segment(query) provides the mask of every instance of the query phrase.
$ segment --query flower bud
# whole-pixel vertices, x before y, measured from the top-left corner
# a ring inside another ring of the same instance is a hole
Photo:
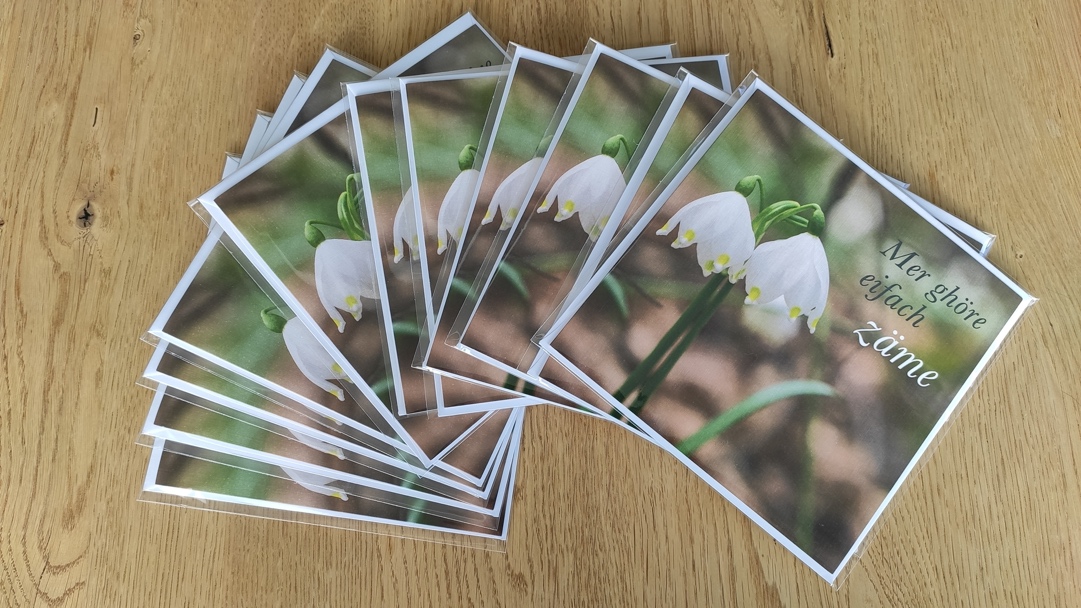
[[[743,178],[736,184],[734,190],[746,198],[749,198],[755,187],[761,181],[761,177],[757,175],[751,175]]]
[[[468,145],[463,148],[458,157],[458,164],[460,171],[465,171],[473,167],[477,151],[477,147],[474,145]]]
[[[313,225],[313,221],[311,220],[304,223],[304,236],[307,241],[313,248],[317,248],[326,238],[324,234],[317,228]]]
[[[626,147],[627,147],[628,157],[631,152],[624,136],[620,134],[612,137],[605,141],[601,149],[601,153],[614,159],[619,153],[621,143]]]
[[[808,226],[807,231],[814,236],[820,237],[825,229],[825,218],[824,214],[820,208],[816,208],[813,213],[812,216],[808,222]]]
[[[281,316],[270,311],[277,309],[274,307],[269,307],[269,308],[262,310],[260,314],[263,324],[268,329],[276,333],[282,333],[287,321]]]

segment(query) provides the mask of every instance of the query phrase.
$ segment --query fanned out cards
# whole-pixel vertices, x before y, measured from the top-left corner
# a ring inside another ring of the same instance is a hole
[[[680,57],[675,44],[619,50],[589,40],[580,56],[561,57],[498,40],[468,13],[383,70],[329,48],[308,74],[294,74],[275,113],[257,113],[243,153],[227,156],[222,181],[190,202],[210,228],[205,241],[145,336],[155,349],[141,381],[154,392],[140,439],[153,450],[141,496],[147,500],[500,550],[506,540],[525,412],[534,405],[554,405],[603,420],[665,449],[831,584],[840,583],[886,508],[1034,299],[983,258],[994,240],[871,168],[753,74],[735,91],[725,55]]]

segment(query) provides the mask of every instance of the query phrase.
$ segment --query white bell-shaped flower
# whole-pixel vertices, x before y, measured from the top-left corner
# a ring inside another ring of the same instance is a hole
[[[345,323],[339,310],[350,313],[355,320],[360,320],[362,311],[362,298],[378,299],[379,295],[375,269],[376,259],[376,251],[372,241],[356,241],[344,239],[327,239],[316,247],[314,266],[316,289],[320,302],[340,332],[344,331]]]
[[[826,305],[829,287],[829,271],[827,258],[820,238],[806,232],[789,238],[763,243],[756,248],[747,263],[746,277],[747,303],[766,302],[782,297],[789,307],[789,319],[795,319],[802,315],[806,315],[808,328],[813,333]]]
[[[313,449],[336,457],[343,461],[345,457],[344,451],[340,448],[334,446],[310,436],[289,429],[290,434],[299,442],[308,447]]]
[[[780,347],[799,333],[799,327],[789,317],[790,308],[782,297],[777,299],[751,306],[745,306],[741,307],[743,325],[752,331],[760,338],[773,347]]]
[[[681,208],[657,231],[657,235],[668,235],[678,227],[677,237],[671,246],[675,248],[683,248],[697,243],[697,258],[704,275],[727,271],[733,283],[741,277],[756,244],[747,199],[737,192],[722,192],[697,199]]]
[[[282,334],[287,349],[298,368],[309,381],[334,396],[340,401],[344,401],[344,390],[328,380],[348,380],[343,368],[335,362],[327,351],[301,321],[294,317],[285,323]]]
[[[614,159],[608,155],[602,154],[590,158],[571,168],[555,181],[537,211],[545,212],[554,205],[557,209],[555,221],[560,222],[578,214],[583,229],[592,240],[596,240],[606,224],[615,205],[626,187],[622,172]]]
[[[479,171],[471,168],[460,172],[451,185],[443,199],[438,215],[437,226],[437,253],[442,254],[448,247],[450,240],[458,242],[463,233],[468,213],[479,178]]]
[[[341,499],[343,502],[348,500],[346,493],[340,489],[327,485],[339,480],[328,477],[307,472],[283,467],[280,468],[296,483],[307,490],[323,495]]]
[[[396,212],[393,224],[393,248],[394,262],[398,262],[404,257],[405,247],[408,246],[413,260],[418,260],[420,255],[419,248],[419,238],[411,186],[406,192]]]
[[[529,193],[529,189],[542,164],[542,158],[535,157],[517,168],[503,180],[494,192],[485,215],[481,222],[482,226],[494,220],[497,208],[502,218],[500,230],[508,229],[516,218]]]

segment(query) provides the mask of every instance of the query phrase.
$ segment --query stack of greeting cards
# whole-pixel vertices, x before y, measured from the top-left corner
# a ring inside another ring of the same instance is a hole
[[[496,548],[507,536],[524,412],[547,403],[605,420],[667,450],[824,578],[835,583],[891,500],[1033,299],[982,257],[994,239],[935,207],[867,165],[753,74],[733,91],[725,56],[678,57],[675,44],[618,51],[590,41],[582,56],[560,57],[499,41],[468,14],[382,71],[329,49],[308,75],[293,77],[277,112],[257,116],[243,155],[228,158],[222,181],[190,203],[210,228],[204,243],[147,334],[156,349],[144,376],[155,395],[142,434],[153,451],[142,495],[151,500]]]

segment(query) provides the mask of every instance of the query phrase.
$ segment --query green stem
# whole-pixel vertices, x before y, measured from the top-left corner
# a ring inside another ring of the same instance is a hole
[[[816,236],[820,236],[824,225],[824,218],[820,206],[813,203],[801,205],[795,201],[782,201],[769,206],[765,213],[761,213],[752,220],[752,227],[755,231],[756,241],[762,238],[771,226],[777,223],[786,221],[804,230],[810,231]],[[808,211],[812,213],[813,222],[799,215]],[[815,230],[810,230],[813,223]]]
[[[632,157],[633,151],[629,142],[625,136],[619,134],[611,137],[605,141],[601,148],[601,153],[614,159],[618,156],[621,145],[627,154],[628,160]]]
[[[699,291],[679,318],[668,330],[653,349],[635,368],[620,387],[612,393],[616,400],[622,402],[638,387],[653,370],[667,351],[674,345],[683,334],[685,330],[697,317],[702,309],[708,302],[710,297],[721,284],[727,282],[727,273],[713,275]]]
[[[639,414],[654,391],[660,386],[688,348],[689,348],[733,287],[732,283],[726,281],[724,285],[714,293],[686,331],[675,346],[666,356],[662,363],[643,382],[634,402],[629,408],[632,413]]]
[[[351,200],[355,204],[359,205],[359,186],[357,181],[358,177],[358,174],[350,174],[346,179],[346,192]]]
[[[407,507],[408,511],[407,521],[410,523],[418,523],[422,522],[425,514],[423,508],[427,501],[418,498],[413,500],[409,507]],[[416,487],[416,482],[419,478],[416,474],[408,473],[402,480],[401,487],[405,489],[412,489]]]
[[[811,445],[810,428],[818,414],[819,406],[816,401],[810,407],[807,418],[806,429],[804,435],[803,455],[801,459],[802,467],[800,483],[798,490],[795,539],[797,546],[809,553],[813,550],[815,510],[814,469],[814,453]]]
[[[792,200],[786,200],[773,203],[756,215],[752,220],[752,228],[754,232],[756,242],[759,241],[766,231],[776,220],[776,218],[782,214],[798,211],[800,204]]]
[[[758,188],[759,196],[759,202],[758,206],[757,211],[761,211],[761,210],[764,205],[764,183],[761,177],[757,176],[756,183]]]
[[[805,396],[830,397],[838,396],[836,391],[829,385],[817,380],[792,380],[778,383],[764,388],[749,396],[711,420],[695,433],[678,443],[675,447],[686,456],[692,454],[708,441],[722,434],[751,415],[773,404],[789,398]]]
[[[504,389],[512,390],[516,390],[518,385],[518,378],[512,374],[508,373],[505,378],[503,385]]]
[[[348,191],[341,193],[338,201],[337,212],[341,227],[346,233],[351,240],[360,241],[369,240],[367,232],[360,223],[359,219],[358,210],[351,197]]]
[[[755,211],[756,215],[761,212],[764,205],[764,182],[760,175],[751,175],[743,178],[736,184],[735,191],[744,196],[749,201],[752,194],[757,186],[759,194],[759,202]]]

